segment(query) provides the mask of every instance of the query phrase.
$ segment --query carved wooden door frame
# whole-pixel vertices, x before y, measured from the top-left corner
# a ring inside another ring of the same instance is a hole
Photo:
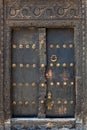
[[[86,41],[85,32],[86,34],[85,25],[85,5],[85,0],[80,1],[80,0],[77,1],[73,0],[70,2],[70,0],[58,3],[59,2],[55,0],[54,5],[51,3],[44,4],[44,5],[38,2],[36,7],[34,4],[34,8],[31,4],[30,8],[31,6],[30,16],[29,13],[29,5],[27,0],[22,4],[21,0],[17,1],[7,0],[2,0],[0,3],[1,14],[0,17],[0,28],[1,26],[0,33],[1,37],[0,38],[1,43],[0,46],[1,47],[0,56],[1,63],[0,76],[1,81],[0,82],[0,117],[1,127],[0,125],[1,130],[3,130],[4,127],[6,129],[5,130],[13,128],[17,126],[28,128],[34,125],[34,127],[43,128],[64,128],[62,127],[69,128],[74,128],[72,127],[78,128],[82,128],[83,125],[86,120],[86,116],[83,115],[86,113],[86,98],[84,94],[86,95],[85,88],[86,90],[85,81],[86,74],[85,69],[85,39]],[[34,119],[36,120],[28,119],[13,119],[11,113],[11,109],[10,105],[11,97],[10,89],[11,85],[11,76],[10,78],[11,70],[11,32],[14,27],[39,27],[48,28],[52,27],[57,28],[73,28],[74,30],[74,35],[75,55],[75,59],[76,65],[75,69],[76,75],[75,73],[76,95],[76,105],[75,118],[73,119]],[[67,4],[67,2],[72,4],[72,6],[69,5],[66,9],[64,9]],[[56,5],[59,5],[57,4],[62,5],[62,8],[57,8]],[[42,10],[44,7],[44,11]],[[53,14],[52,16],[50,15]]]

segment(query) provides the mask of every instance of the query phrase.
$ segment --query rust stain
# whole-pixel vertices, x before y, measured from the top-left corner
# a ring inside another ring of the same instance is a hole
[[[68,81],[70,76],[70,75],[68,71],[64,71],[60,76],[63,80],[64,81]]]
[[[65,114],[67,112],[67,108],[63,106],[62,106],[58,108],[58,113],[61,115]]]
[[[50,70],[46,73],[46,77],[50,79],[54,78],[53,77],[53,72],[54,71]]]

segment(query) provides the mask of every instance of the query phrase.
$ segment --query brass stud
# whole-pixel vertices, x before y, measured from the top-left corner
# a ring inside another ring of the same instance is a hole
[[[67,82],[62,83],[64,84],[65,87],[67,84]]]
[[[60,82],[57,82],[57,85],[60,86]]]
[[[20,43],[19,48],[22,49],[23,47],[22,43],[21,45]]]
[[[61,104],[61,102],[62,101],[58,100],[58,104]]]
[[[57,63],[56,66],[59,67],[60,67],[60,63]]]
[[[32,68],[36,68],[36,64],[31,65],[34,67]]]
[[[34,43],[32,46],[32,49],[36,49],[36,45]]]
[[[26,68],[29,68],[31,66],[28,64],[26,64]]]
[[[55,84],[52,82],[49,84],[52,86]]]
[[[53,63],[50,63],[50,67],[53,67]]]
[[[65,101],[64,100],[64,104],[67,104],[69,102]]]
[[[26,48],[30,48],[30,45],[26,45]]]
[[[67,47],[65,43],[63,46],[63,48],[66,48]]]
[[[16,83],[13,83],[12,86],[15,87],[16,85]]]
[[[11,104],[16,105],[16,101],[12,101],[14,102]]]
[[[35,105],[35,101],[32,101],[32,105]]]
[[[43,104],[44,104],[44,100],[41,100],[40,103]]]
[[[15,68],[16,66],[16,64],[12,64],[12,67]]]
[[[70,67],[73,67],[75,65],[72,63],[70,63]]]
[[[56,48],[60,48],[60,45],[58,44],[57,43]]]
[[[69,47],[72,48],[73,48],[73,44],[70,44]]]
[[[43,83],[41,83],[41,87],[45,87],[45,84]]]
[[[48,106],[47,108],[48,110],[52,110],[52,107]]]
[[[45,66],[45,64],[41,64],[41,67],[44,68]]]
[[[16,49],[17,46],[14,44],[13,43],[12,48]]]
[[[48,92],[48,99],[51,99],[52,97],[51,92]]]
[[[27,100],[25,103],[26,106],[30,104],[29,103]]]
[[[74,82],[69,83],[72,85],[74,85]]]
[[[22,105],[23,104],[22,101],[18,101],[20,102],[17,104]]]
[[[32,84],[32,87],[35,87],[36,85],[34,81]]]
[[[25,66],[22,64],[19,65],[21,69],[22,68]]]
[[[54,46],[52,43],[50,46],[51,50]]]
[[[74,102],[75,101],[70,101],[70,104],[73,104]]]
[[[29,83],[25,83],[25,86],[28,87],[29,87]]]
[[[18,86],[21,87],[24,85],[21,83],[19,83]]]
[[[67,66],[66,63],[63,63],[63,67],[66,67]]]

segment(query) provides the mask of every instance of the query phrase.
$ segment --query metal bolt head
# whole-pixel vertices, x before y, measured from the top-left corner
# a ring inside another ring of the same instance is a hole
[[[22,101],[19,101],[19,105],[22,105],[23,104]]]
[[[29,83],[25,83],[25,86],[28,87],[29,87]]]
[[[50,46],[51,50],[54,46],[52,43]]]
[[[12,86],[15,87],[16,87],[16,83],[13,83]]]
[[[66,67],[67,66],[66,63],[63,63],[63,67]]]
[[[64,43],[63,48],[66,48],[68,46],[65,44]]]
[[[45,66],[45,64],[41,64],[41,67],[44,68]]]
[[[75,65],[72,63],[70,63],[70,67],[73,67]]]
[[[65,87],[67,84],[67,82],[62,83],[64,84]]]
[[[41,100],[40,103],[43,104],[44,104],[44,100]]]
[[[36,64],[31,65],[34,67],[32,68],[36,68]]]
[[[53,63],[50,63],[50,67],[53,67]]]
[[[57,85],[60,86],[60,82],[57,82]]]
[[[31,66],[28,64],[26,64],[26,68],[29,68]]]
[[[41,83],[41,87],[45,87],[45,84],[43,83]]]
[[[16,64],[12,64],[12,67],[15,68],[16,66]]]
[[[49,84],[52,86],[55,84],[52,82]]]
[[[67,104],[67,101],[64,101],[64,104]]]
[[[60,48],[60,45],[58,44],[57,43],[56,48]]]
[[[74,102],[75,101],[70,101],[70,104],[73,104]]]
[[[26,45],[26,48],[30,48],[30,45]]]
[[[36,50],[36,45],[34,43],[32,46],[33,51],[35,48]]]
[[[22,64],[19,65],[21,69],[22,68],[25,66]]]
[[[27,101],[26,100],[25,105],[29,105],[29,102]]]
[[[13,43],[12,48],[16,49],[18,47],[14,44]]]
[[[73,44],[70,44],[69,47],[72,48],[73,48]]]
[[[60,63],[57,63],[56,66],[59,67],[60,67]]]
[[[32,87],[35,87],[36,85],[34,81],[32,84]]]
[[[22,49],[23,47],[22,43],[21,45],[20,43],[19,48]]]
[[[16,105],[16,101],[12,101],[14,102],[11,104]]]
[[[71,85],[74,85],[74,82],[71,82]]]
[[[35,101],[32,101],[32,105],[35,105]]]
[[[62,101],[58,100],[58,104],[61,104],[61,102]]]
[[[18,86],[21,87],[24,85],[21,83],[19,83]]]

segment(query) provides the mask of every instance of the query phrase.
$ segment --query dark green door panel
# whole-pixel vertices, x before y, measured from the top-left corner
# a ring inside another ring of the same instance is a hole
[[[11,74],[11,88],[12,100],[12,113],[13,117],[49,117],[53,118],[64,117],[74,117],[75,113],[75,72],[74,67],[75,69],[74,54],[74,31],[73,29],[65,28],[60,28],[56,29],[52,28],[48,29],[42,28],[14,28],[12,32],[12,39],[11,64],[12,69]]]
[[[38,29],[28,28],[30,29],[26,29],[22,28],[24,29],[19,29],[13,30],[12,45],[12,78],[13,96],[13,116],[17,116],[18,117],[23,116],[28,116],[32,117],[37,116],[38,112],[38,88],[40,75],[39,74],[39,57],[38,34]]]
[[[74,64],[75,66],[74,59],[74,33],[73,29],[47,29],[47,75],[46,73],[47,77],[47,108],[46,113],[47,117],[72,117],[74,116],[75,106],[75,94],[74,89],[75,91],[74,85],[75,87],[74,80]]]

